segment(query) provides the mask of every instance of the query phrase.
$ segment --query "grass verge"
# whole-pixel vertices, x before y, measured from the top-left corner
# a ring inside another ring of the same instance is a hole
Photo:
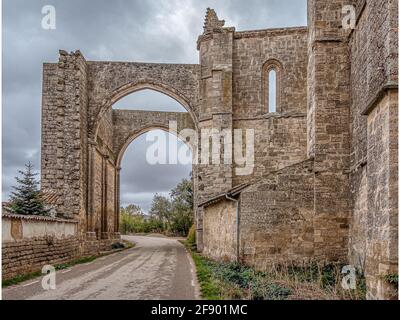
[[[54,265],[56,271],[66,269],[79,264],[89,263],[101,257],[115,252],[132,248],[136,245],[132,242],[124,241],[120,241],[123,242],[123,247],[120,245],[112,248],[113,250],[103,254],[86,256],[75,259],[64,263]],[[13,285],[39,277],[43,275],[39,270],[34,272],[18,275],[10,279],[2,280],[2,288],[4,288]]]
[[[316,300],[337,300],[341,299],[352,300],[358,300],[365,299],[365,279],[361,274],[357,274],[356,290],[345,290],[341,287],[342,265],[336,264],[322,264],[312,263],[301,265],[282,265],[272,268],[266,272],[257,271],[250,267],[235,263],[215,261],[207,258],[196,252],[191,242],[181,241],[190,252],[196,266],[198,279],[202,296],[206,300]]]

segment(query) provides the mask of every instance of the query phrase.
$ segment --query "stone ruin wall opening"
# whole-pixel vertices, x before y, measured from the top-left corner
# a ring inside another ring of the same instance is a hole
[[[177,128],[177,132],[170,132],[176,135],[184,129],[189,129],[196,130],[196,123],[193,117],[193,111],[188,104],[186,100],[170,89],[165,85],[161,86],[153,83],[147,84],[142,82],[138,85],[130,85],[116,93],[119,99],[113,98],[109,100],[114,104],[121,98],[141,90],[148,89],[152,89],[167,95],[179,102],[188,112],[175,112],[135,110],[113,109],[110,107],[104,111],[100,111],[101,117],[98,123],[95,141],[96,141],[95,153],[108,156],[111,159],[109,168],[104,168],[105,173],[98,169],[93,172],[93,181],[103,181],[103,183],[96,183],[92,191],[94,204],[102,203],[102,206],[97,205],[92,212],[91,220],[88,220],[88,226],[98,237],[101,232],[103,232],[102,238],[109,238],[119,231],[120,186],[120,180],[121,162],[127,148],[133,140],[145,133],[155,129],[160,129],[168,133],[170,121],[176,122]],[[98,159],[94,158],[94,166],[100,167],[100,157],[97,156]],[[109,181],[104,181],[104,176],[108,176]],[[193,164],[193,172],[196,172],[196,168]],[[102,189],[106,183],[106,192]],[[110,208],[109,203],[115,204]]]

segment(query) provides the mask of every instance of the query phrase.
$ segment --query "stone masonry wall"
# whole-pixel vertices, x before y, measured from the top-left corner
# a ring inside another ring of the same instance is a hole
[[[23,274],[41,270],[43,266],[48,264],[53,265],[69,261],[79,256],[79,240],[75,237],[68,237],[64,239],[55,239],[44,237],[37,237],[39,238],[23,240],[12,242],[7,242],[2,244],[2,276],[3,280],[8,279]]]
[[[306,151],[307,140],[306,129],[306,116],[296,116],[272,115],[264,119],[254,120],[244,120],[234,121],[234,129],[241,129],[243,133],[243,144],[242,151],[243,157],[246,153],[246,142],[245,137],[249,133],[245,131],[249,129],[254,129],[254,166],[248,175],[239,175],[240,171],[235,171],[245,167],[242,165],[236,165],[234,169],[234,179],[233,177],[234,186],[244,183],[256,182],[263,178],[268,176],[270,173],[306,159],[307,158]]]
[[[368,193],[367,232],[365,252],[365,273],[369,290],[368,297],[374,299],[384,299],[396,297],[395,287],[384,280],[384,276],[398,272],[398,179],[398,139],[397,135],[398,121],[398,97],[397,92],[388,92],[381,101],[368,116],[368,153],[367,157],[368,165]]]
[[[106,225],[104,229],[111,235],[115,232],[118,232],[115,225],[116,221],[115,210],[116,210],[115,203],[116,199],[115,198],[115,191],[116,187],[115,178],[115,167],[112,163],[108,162],[106,164],[106,174],[105,178],[107,181],[107,188],[105,197],[106,199],[105,205],[106,205],[105,209],[106,219]]]
[[[351,135],[351,166],[350,177],[352,192],[352,213],[350,229],[349,261],[366,272],[369,299],[390,299],[393,294],[392,288],[382,279],[385,274],[398,272],[397,261],[397,222],[398,206],[397,199],[398,185],[396,180],[398,163],[397,154],[397,125],[398,35],[398,1],[372,1],[358,0],[353,2],[356,7],[357,25],[349,37],[349,47],[351,54],[351,87],[352,99],[350,131]]]
[[[320,239],[315,235],[314,224],[313,192],[314,184],[313,161],[307,160],[270,174],[266,179],[243,190],[240,197],[240,251],[241,261],[263,271],[274,263],[297,262],[306,261],[314,258],[315,250],[315,245]]]
[[[305,115],[307,108],[307,89],[306,85],[307,77],[307,36],[308,32],[306,27],[293,28],[271,29],[266,30],[235,32],[233,46],[233,110],[235,118],[245,118],[246,119],[265,116],[268,112],[268,106],[263,97],[266,93],[262,82],[268,80],[263,78],[263,66],[271,60],[276,60],[282,67],[279,92],[281,96],[279,109],[280,113],[287,115],[300,114]]]
[[[92,179],[93,179],[91,184],[92,188],[92,201],[93,205],[91,209],[91,213],[90,218],[91,219],[90,226],[90,230],[96,234],[99,239],[102,231],[102,222],[103,194],[103,157],[99,151],[95,150],[93,157],[93,172]]]
[[[223,135],[224,129],[229,132],[232,128],[232,62],[233,38],[234,28],[223,28],[225,21],[219,20],[214,10],[208,8],[206,16],[203,34],[198,38],[197,47],[199,51],[200,69],[201,71],[199,79],[199,98],[200,103],[198,128],[200,133],[206,130],[216,130]],[[205,153],[211,154],[205,164],[204,159],[200,159],[197,171],[198,186],[196,200],[201,201],[232,188],[232,164],[223,162],[224,147],[219,150],[211,150],[209,138],[199,136],[203,145],[199,145],[199,156],[208,146],[209,150]],[[202,210],[199,210],[196,215],[197,245],[201,251],[203,247],[202,240],[203,221]],[[222,142],[224,138],[216,136]]]
[[[45,237],[37,237],[39,238],[23,240],[12,242],[7,242],[2,244],[2,276],[3,280],[8,279],[23,274],[42,270],[43,266],[48,264],[53,265],[69,261],[79,256],[79,240],[75,237],[69,237],[62,239],[53,239]]]

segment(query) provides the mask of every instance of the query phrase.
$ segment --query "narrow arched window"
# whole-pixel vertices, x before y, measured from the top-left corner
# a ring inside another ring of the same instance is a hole
[[[268,111],[269,113],[273,113],[277,112],[277,105],[276,78],[276,74],[277,76],[275,69],[271,69],[269,70],[268,79],[269,83],[268,84],[268,90],[269,88],[268,97],[269,98],[268,105]]]
[[[262,79],[263,85],[263,100],[264,112],[269,113],[278,113],[282,112],[281,104],[282,72],[282,66],[279,61],[272,59],[264,63],[263,70],[263,75]]]

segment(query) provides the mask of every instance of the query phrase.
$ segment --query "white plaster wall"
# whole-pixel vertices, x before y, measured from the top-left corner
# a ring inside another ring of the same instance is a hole
[[[14,239],[11,236],[11,220],[9,219],[4,219],[3,217],[2,222],[2,241],[9,241]]]
[[[25,239],[36,237],[41,237],[51,235],[57,238],[63,238],[69,236],[73,236],[77,234],[77,223],[72,222],[60,221],[45,221],[25,219],[21,219],[22,227],[22,238]],[[16,240],[12,237],[11,230],[11,221],[15,218],[3,217],[2,220],[2,241],[11,241]]]

